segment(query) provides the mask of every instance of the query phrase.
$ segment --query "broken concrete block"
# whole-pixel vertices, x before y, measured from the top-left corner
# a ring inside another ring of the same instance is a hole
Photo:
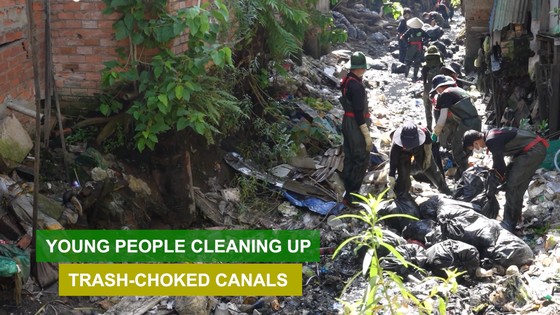
[[[6,117],[0,121],[0,171],[7,172],[11,170],[20,164],[30,152],[33,146],[33,143],[29,135],[18,120],[13,117]]]

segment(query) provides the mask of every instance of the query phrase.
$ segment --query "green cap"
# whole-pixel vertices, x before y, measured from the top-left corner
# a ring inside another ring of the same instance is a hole
[[[367,69],[368,67],[366,57],[362,52],[356,52],[352,54],[348,68],[351,69],[362,69],[360,68]]]

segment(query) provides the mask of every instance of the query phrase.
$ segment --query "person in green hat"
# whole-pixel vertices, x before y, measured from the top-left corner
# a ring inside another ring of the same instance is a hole
[[[345,78],[341,81],[341,89],[342,95],[339,99],[344,110],[344,114],[342,122],[344,158],[342,176],[346,192],[343,198],[343,203],[347,206],[351,206],[355,200],[353,194],[358,194],[364,177],[368,168],[370,153],[373,147],[372,139],[369,132],[370,117],[366,91],[362,82],[362,78],[368,67],[367,57],[361,52],[354,52],[351,57],[350,61],[347,65],[349,72]]]
[[[433,112],[433,103],[430,97],[430,91],[432,87],[432,80],[435,76],[439,74],[440,69],[443,65],[443,61],[440,54],[439,50],[436,46],[432,45],[428,47],[427,51],[421,72],[424,90],[423,91],[423,101],[425,109],[426,121],[426,126],[428,130],[432,131],[433,118],[432,110]]]

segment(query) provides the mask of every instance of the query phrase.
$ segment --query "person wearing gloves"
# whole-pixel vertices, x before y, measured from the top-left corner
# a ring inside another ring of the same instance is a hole
[[[436,124],[432,136],[432,141],[438,141],[445,148],[449,149],[458,168],[455,178],[459,178],[468,167],[468,156],[464,149],[462,142],[465,131],[472,129],[479,131],[481,130],[481,119],[471,100],[470,96],[466,91],[461,88],[457,87],[454,79],[448,76],[442,75],[436,75],[432,81],[432,89],[430,93],[437,92],[438,96],[435,108],[435,112]]]
[[[427,52],[425,58],[425,62],[421,71],[424,90],[423,91],[423,101],[425,109],[426,122],[426,126],[431,132],[433,121],[433,108],[432,101],[430,96],[430,92],[432,85],[432,79],[439,73],[440,69],[443,65],[443,61],[438,48],[432,45],[428,47]]]
[[[339,99],[344,110],[344,114],[342,122],[344,159],[343,164],[342,178],[345,186],[345,192],[343,203],[348,206],[351,206],[355,200],[353,194],[358,194],[367,170],[373,145],[368,126],[370,116],[365,88],[362,82],[362,78],[368,67],[366,57],[362,52],[356,52],[352,54],[348,67],[350,71],[342,81],[341,86],[342,95]]]
[[[423,51],[424,43],[430,40],[429,36],[422,28],[424,24],[419,18],[416,17],[409,19],[406,23],[409,28],[400,38],[408,43],[405,59],[406,68],[405,69],[405,77],[408,77],[409,72],[411,65],[414,69],[412,81],[416,81],[418,78],[418,73],[423,57],[424,52]]]
[[[443,174],[439,172],[432,155],[432,141],[430,137],[430,133],[427,129],[419,127],[412,121],[407,121],[394,132],[392,138],[392,143],[390,151],[390,159],[388,181],[389,190],[388,197],[396,195],[400,196],[408,193],[411,187],[411,174],[413,170],[418,174],[422,173],[436,186],[441,193],[451,195],[451,192],[446,183]],[[397,174],[396,181],[394,175]]]
[[[509,127],[500,128],[492,129],[484,133],[477,130],[469,130],[464,133],[463,142],[464,147],[469,150],[481,150],[486,147],[492,154],[494,174],[502,184],[505,182],[505,202],[502,226],[515,234],[519,229],[517,224],[522,223],[522,217],[523,197],[535,172],[540,166],[546,156],[546,152],[548,147],[548,143],[545,139],[530,131]],[[512,161],[506,166],[503,156],[509,156],[513,157]]]

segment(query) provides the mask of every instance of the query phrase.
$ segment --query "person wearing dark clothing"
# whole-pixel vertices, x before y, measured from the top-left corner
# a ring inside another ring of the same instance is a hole
[[[442,74],[451,77],[455,80],[457,86],[461,88],[463,88],[463,82],[459,81],[458,78],[458,74],[454,68],[452,66],[448,65],[445,65],[440,68],[440,74]]]
[[[406,62],[405,61],[406,53],[408,44],[407,41],[401,38],[404,33],[408,30],[408,26],[406,24],[407,20],[411,18],[412,14],[412,12],[410,8],[404,8],[403,10],[403,14],[399,21],[399,23],[397,29],[397,35],[399,47],[399,61],[402,63]]]
[[[429,12],[424,12],[422,16],[424,21],[428,24],[432,26],[438,25],[442,28],[447,29],[451,28],[450,27],[449,23],[445,20],[441,13],[435,11],[431,11]]]
[[[365,55],[361,52],[355,52],[351,57],[349,64],[350,71],[343,80],[341,86],[342,94],[340,101],[344,110],[344,114],[342,122],[344,158],[342,176],[346,192],[345,193],[343,202],[348,206],[352,205],[354,198],[351,194],[358,194],[363,180],[365,176],[370,158],[370,153],[373,147],[368,125],[365,121],[369,121],[369,111],[365,87],[362,82],[362,77],[368,67]]]
[[[413,121],[406,122],[393,133],[390,154],[390,164],[388,180],[390,190],[389,197],[392,189],[399,196],[408,193],[411,187],[411,172],[418,174],[423,174],[437,187],[440,192],[450,195],[451,192],[446,183],[443,174],[439,172],[432,154],[432,141],[430,137],[430,132],[425,128],[418,127]],[[395,174],[398,175],[395,182]]]
[[[432,78],[439,74],[440,68],[442,67],[443,63],[439,50],[436,46],[429,46],[425,58],[425,62],[421,71],[423,85],[424,89],[423,94],[423,101],[425,109],[426,123],[426,127],[432,132],[433,114],[432,116],[433,109],[432,100],[430,97],[430,92],[432,85]]]
[[[469,130],[464,134],[463,141],[463,146],[469,150],[481,150],[486,147],[492,154],[493,162],[493,168],[498,178],[501,182],[505,182],[505,196],[506,200],[504,208],[504,212],[502,226],[512,232],[517,230],[516,226],[522,222],[522,218],[523,196],[528,187],[534,173],[538,169],[545,158],[548,146],[548,142],[543,138],[536,134],[530,131],[509,127],[492,129],[485,133],[475,130]],[[504,159],[505,155],[513,158],[507,167]]]
[[[449,24],[450,17],[449,14],[449,10],[447,6],[443,3],[438,3],[440,4],[436,4],[435,9],[436,12],[440,13],[447,24],[448,26]]]
[[[462,144],[464,132],[470,129],[481,131],[481,119],[471,100],[470,95],[464,90],[455,86],[456,82],[450,77],[443,75],[436,75],[432,81],[432,89],[430,93],[437,92],[438,96],[435,109],[437,122],[434,128],[433,137],[435,139],[439,138],[440,144],[451,151],[454,160],[458,167],[456,178],[461,176],[462,172],[468,168],[468,157]]]
[[[405,71],[405,77],[407,77],[411,66],[414,68],[413,81],[416,81],[418,78],[418,73],[423,57],[424,52],[423,51],[424,44],[429,41],[429,36],[422,28],[423,24],[421,20],[415,17],[407,20],[407,26],[410,28],[401,36],[407,43],[407,51],[405,59],[406,66]]]

